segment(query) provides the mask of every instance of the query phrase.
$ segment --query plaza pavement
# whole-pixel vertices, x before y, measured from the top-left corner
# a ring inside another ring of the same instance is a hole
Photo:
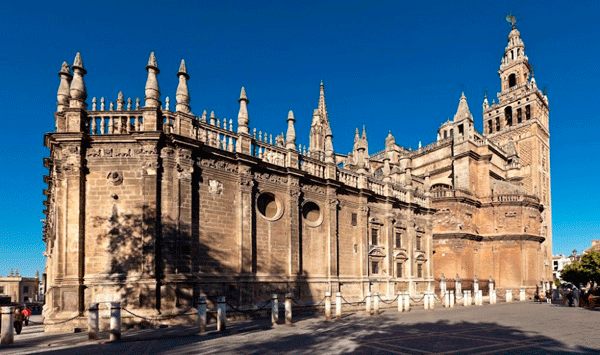
[[[302,319],[295,319],[293,326],[279,325],[272,329],[267,319],[235,322],[229,323],[227,333],[217,333],[214,329],[214,324],[210,324],[208,334],[198,336],[192,327],[172,327],[148,330],[124,331],[122,340],[114,343],[108,342],[108,334],[103,334],[104,339],[88,342],[86,333],[64,334],[44,334],[40,325],[24,327],[23,334],[15,336],[15,344],[0,349],[1,355],[24,354],[132,354],[136,355],[153,354],[171,354],[175,355],[192,354],[600,354],[600,310],[534,303],[529,301],[469,307],[458,306],[448,309],[438,307],[433,311],[413,308],[409,313],[398,313],[396,309],[387,309],[379,316],[368,317],[362,312],[345,313],[342,320],[325,322],[322,317],[308,316]]]

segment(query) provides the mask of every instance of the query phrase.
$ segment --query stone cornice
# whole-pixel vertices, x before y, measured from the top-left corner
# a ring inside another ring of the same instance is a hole
[[[537,235],[531,234],[507,234],[485,235],[480,235],[471,233],[457,232],[451,232],[447,233],[433,233],[433,240],[456,239],[463,239],[468,240],[488,242],[493,241],[533,241],[541,243],[545,240],[545,238]]]

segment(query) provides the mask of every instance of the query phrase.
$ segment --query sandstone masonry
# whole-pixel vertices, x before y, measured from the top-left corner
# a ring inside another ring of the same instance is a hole
[[[439,127],[437,142],[413,151],[398,146],[390,132],[383,151],[369,156],[366,132],[357,130],[353,150],[348,156],[334,152],[323,84],[312,120],[309,149],[297,146],[293,111],[288,112],[286,134],[274,138],[251,127],[246,90],[241,90],[237,123],[205,112],[199,117],[191,114],[185,61],[179,66],[175,110],[170,109],[169,97],[162,103],[157,76],[160,72],[153,52],[148,62],[144,104],[118,95],[116,103],[93,99],[88,109],[82,57],[78,53],[71,68],[63,62],[57,99],[56,130],[44,137],[51,156],[43,161],[48,168],[44,236],[47,247],[45,318],[48,332],[86,326],[87,318],[79,316],[91,302],[119,301],[130,310],[147,317],[175,314],[195,305],[197,297],[224,295],[236,305],[258,305],[274,292],[293,293],[294,298],[307,303],[320,301],[326,292],[342,292],[346,299],[362,300],[369,291],[392,297],[401,290],[416,295],[435,287],[444,277],[463,279],[463,290],[474,278],[494,278],[497,288],[535,287],[552,276],[547,264],[551,257],[548,108],[547,98],[535,85],[518,31],[513,28],[501,67],[502,90],[497,104],[484,102],[485,133],[476,132],[465,96],[461,96],[455,118]],[[50,324],[74,317],[72,321],[57,325]]]

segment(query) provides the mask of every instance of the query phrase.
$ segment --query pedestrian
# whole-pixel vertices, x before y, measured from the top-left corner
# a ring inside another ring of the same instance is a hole
[[[32,313],[30,309],[26,306],[25,307],[22,311],[22,313],[24,317],[24,325],[27,326],[28,326],[29,322],[29,319]]]
[[[568,301],[568,306],[571,307],[572,307],[573,303],[573,293],[571,289],[568,289],[566,295],[566,297]]]
[[[24,317],[20,308],[16,308],[15,311],[13,322],[16,334],[20,334],[22,329]]]
[[[575,287],[573,290],[573,300],[575,304],[576,307],[579,307],[579,305],[580,291],[578,287]]]

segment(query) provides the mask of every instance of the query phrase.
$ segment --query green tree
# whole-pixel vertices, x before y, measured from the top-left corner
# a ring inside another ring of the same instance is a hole
[[[581,264],[584,271],[589,281],[595,282],[600,285],[600,251],[591,251],[582,255],[581,260]]]
[[[587,276],[580,262],[579,261],[575,261],[570,264],[565,266],[561,272],[561,279],[565,281],[573,284],[577,286],[581,284],[586,284],[588,280]]]
[[[562,279],[575,285],[585,284],[588,282],[595,282],[600,285],[600,251],[591,251],[582,255],[580,260],[568,265],[564,267],[561,273],[561,277]]]

